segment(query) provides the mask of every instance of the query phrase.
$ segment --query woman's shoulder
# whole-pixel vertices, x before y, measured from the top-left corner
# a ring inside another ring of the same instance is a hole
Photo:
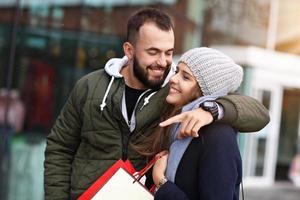
[[[214,122],[210,124],[206,126],[205,126],[201,129],[199,131],[200,135],[201,134],[208,132],[232,132],[237,133],[237,132],[234,128],[227,124],[219,122]]]
[[[229,142],[231,143],[237,140],[237,131],[230,126],[230,125],[218,122],[215,122],[211,124],[204,127],[199,130],[199,137],[195,139],[196,141],[194,142],[200,143],[203,145],[207,145],[223,143],[225,142],[225,143]]]

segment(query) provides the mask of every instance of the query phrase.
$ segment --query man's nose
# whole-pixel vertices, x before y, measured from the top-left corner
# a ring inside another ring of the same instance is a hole
[[[167,65],[167,59],[165,55],[163,54],[161,54],[158,59],[157,62],[158,65],[162,67],[166,67]]]

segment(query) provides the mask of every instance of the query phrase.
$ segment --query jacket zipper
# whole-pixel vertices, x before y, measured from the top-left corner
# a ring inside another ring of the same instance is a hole
[[[139,103],[142,98],[147,92],[151,91],[151,89],[147,89],[149,90],[144,91],[139,97],[136,103],[131,116],[130,115],[130,119],[128,119],[128,123],[129,127],[130,127],[133,114],[135,117],[136,113],[136,110]]]
[[[125,140],[124,138],[124,132],[122,135],[122,160],[127,160],[128,156],[128,149],[130,138],[134,131],[133,129],[132,133],[130,129],[131,125],[131,120],[133,115],[136,116],[136,109],[139,103],[142,98],[147,92],[151,91],[151,89],[147,89],[149,90],[144,91],[139,97],[135,105],[134,109],[132,113],[132,115],[128,121],[127,123],[129,127],[129,131],[126,133],[125,134],[129,134],[128,139],[127,137],[127,141],[123,141]]]

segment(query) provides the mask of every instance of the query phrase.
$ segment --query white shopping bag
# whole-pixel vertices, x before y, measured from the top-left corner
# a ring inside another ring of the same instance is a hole
[[[132,165],[128,159],[126,162],[119,160],[113,165],[98,179],[79,197],[79,200],[153,200],[154,198],[152,194],[143,184],[138,181],[139,177],[134,176],[135,171]],[[149,164],[142,170],[144,175],[146,170],[148,170],[152,166],[152,162],[149,166]],[[138,176],[142,174],[138,173]]]

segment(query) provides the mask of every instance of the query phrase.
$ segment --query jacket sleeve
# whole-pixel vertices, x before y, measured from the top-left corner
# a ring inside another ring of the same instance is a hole
[[[44,173],[44,177],[45,199],[70,199],[70,195],[71,167],[74,155],[78,147],[80,139],[81,120],[80,118],[79,107],[76,102],[79,98],[78,93],[76,85],[70,95],[60,114],[57,119],[50,133],[47,138],[47,144],[45,152]]]
[[[221,122],[225,123],[230,125],[240,132],[253,132],[258,131],[265,127],[269,123],[270,119],[268,111],[260,102],[253,98],[248,96],[236,94],[231,94],[217,99],[217,102],[223,106],[224,110],[224,116]]]
[[[154,199],[155,200],[171,200],[169,199],[176,200],[189,200],[189,199],[183,191],[175,184],[169,181],[168,181],[163,185],[161,186],[155,194]]]

